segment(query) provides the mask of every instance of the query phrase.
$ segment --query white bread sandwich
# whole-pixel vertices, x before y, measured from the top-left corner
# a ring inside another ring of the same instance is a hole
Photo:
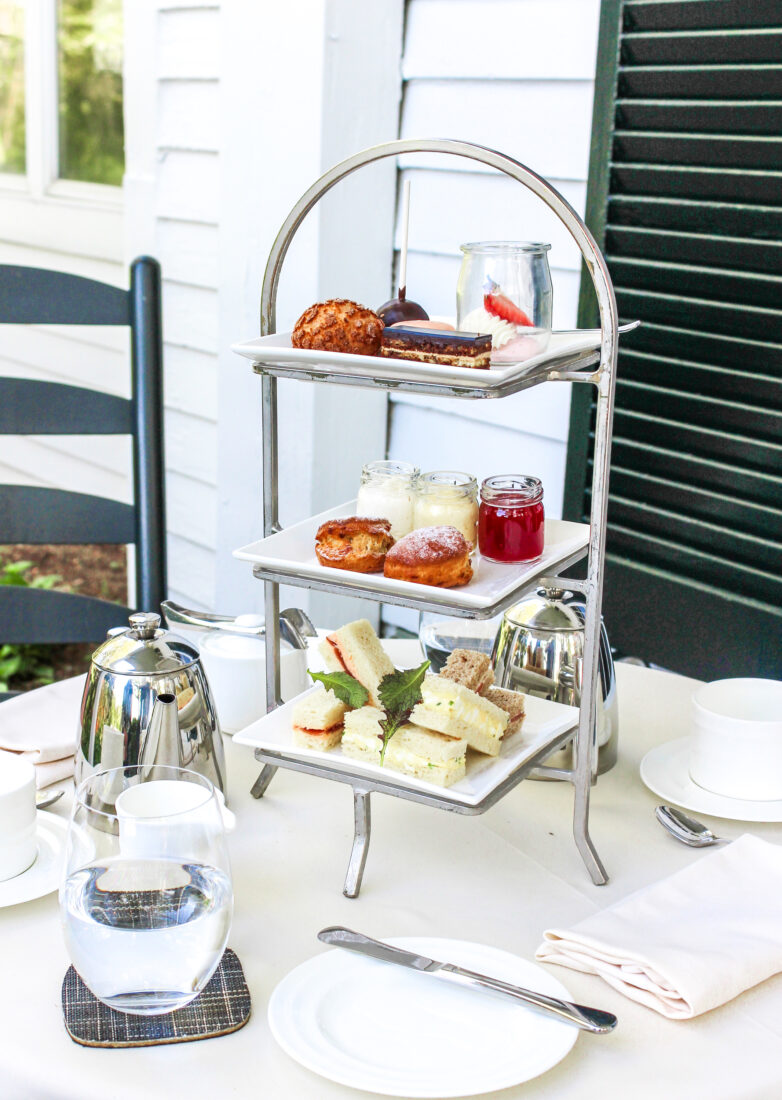
[[[464,738],[471,748],[491,756],[499,755],[502,740],[509,723],[509,715],[493,703],[460,684],[441,676],[425,676],[422,688],[422,701],[416,705],[411,714],[411,721],[420,726],[454,737]]]
[[[292,710],[292,725],[295,744],[301,747],[325,751],[336,747],[342,738],[343,724],[346,708],[333,692],[319,685],[317,689],[309,693],[295,704]]]
[[[493,684],[494,672],[490,658],[485,654],[475,650],[461,649],[455,649],[450,654],[440,674],[445,677],[454,681],[479,694],[484,694],[489,687]]]
[[[507,713],[509,717],[509,723],[505,733],[506,737],[515,733],[521,728],[525,715],[524,694],[507,689],[491,686],[484,693],[485,698]]]
[[[386,751],[384,767],[445,787],[450,786],[465,776],[466,740],[439,735],[409,723],[402,726],[389,741]],[[345,717],[345,728],[342,744],[343,756],[379,764],[382,746],[381,722],[385,713],[378,708],[366,706],[350,712]]]
[[[363,619],[347,624],[328,636],[320,645],[319,650],[327,665],[328,671],[346,671],[367,689],[372,706],[379,706],[378,686],[383,677],[394,672],[394,666],[384,651],[372,626],[368,620]]]

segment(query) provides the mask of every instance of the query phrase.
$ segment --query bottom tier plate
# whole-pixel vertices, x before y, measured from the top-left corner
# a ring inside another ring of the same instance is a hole
[[[234,735],[233,742],[274,753],[274,762],[284,767],[286,760],[347,772],[373,780],[384,780],[403,790],[419,791],[470,807],[478,806],[510,776],[558,737],[577,725],[579,712],[577,708],[528,696],[525,701],[526,715],[520,731],[505,739],[499,757],[490,757],[468,749],[466,776],[448,789],[377,765],[343,756],[339,747],[326,752],[294,746],[291,724],[291,712],[297,701],[304,695],[319,689],[314,687]]]

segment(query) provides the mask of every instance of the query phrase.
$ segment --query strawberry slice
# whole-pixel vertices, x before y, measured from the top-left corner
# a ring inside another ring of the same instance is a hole
[[[483,289],[487,291],[484,295],[484,308],[490,314],[514,325],[533,327],[533,323],[526,314],[510,299],[500,291],[500,287],[491,280],[487,280],[487,286]]]

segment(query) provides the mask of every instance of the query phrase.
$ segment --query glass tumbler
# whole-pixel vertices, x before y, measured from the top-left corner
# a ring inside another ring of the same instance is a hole
[[[98,999],[110,1007],[126,1013],[153,1016],[183,1007],[201,992],[218,966],[230,931],[233,904],[232,883],[221,808],[212,783],[200,774],[180,768],[139,766],[107,770],[88,777],[76,790],[68,838],[65,874],[60,890],[60,916],[68,953],[78,974]]]
[[[548,243],[499,241],[469,243],[460,246],[463,256],[457,287],[457,326],[459,330],[492,335],[492,362],[506,363],[525,360],[546,350],[551,332],[552,316],[552,284],[547,254],[551,247]]]

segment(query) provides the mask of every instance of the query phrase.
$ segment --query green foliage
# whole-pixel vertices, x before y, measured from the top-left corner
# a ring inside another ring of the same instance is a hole
[[[0,172],[24,173],[26,165],[25,134],[25,105],[24,48],[23,37],[24,15],[23,5],[18,2],[4,3],[0,0]]]
[[[378,688],[378,694],[382,705],[386,713],[385,718],[381,723],[382,738],[381,765],[383,764],[388,743],[402,725],[408,721],[411,713],[417,703],[421,701],[421,687],[426,673],[430,666],[430,661],[426,660],[415,669],[398,670],[383,677]]]
[[[54,672],[50,657],[50,647],[44,645],[0,643],[0,691],[14,690],[14,680],[18,684],[31,682],[41,685],[53,682]],[[63,579],[58,575],[52,574],[31,578],[27,575],[33,564],[28,561],[3,563],[0,572],[0,585],[45,589],[51,589]]]
[[[63,178],[121,185],[124,169],[122,54],[123,33],[121,0],[60,0],[58,35],[59,69],[59,175]]]
[[[340,701],[352,708],[360,708],[366,704],[368,697],[367,689],[348,673],[343,671],[321,673],[308,670],[309,676],[315,681],[322,682],[327,690],[331,690]]]

